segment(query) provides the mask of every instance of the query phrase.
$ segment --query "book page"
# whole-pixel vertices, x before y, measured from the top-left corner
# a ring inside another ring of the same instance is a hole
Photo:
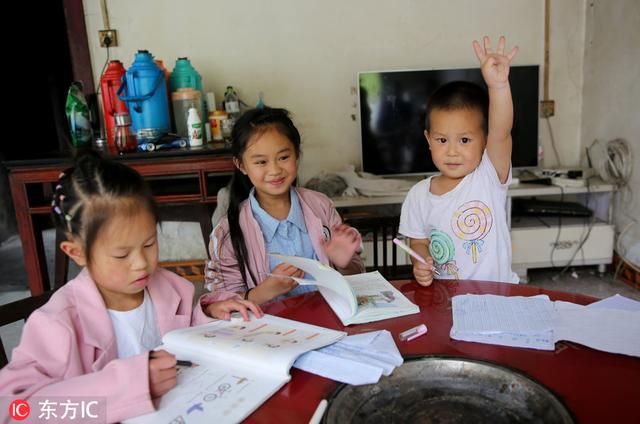
[[[349,324],[362,323],[391,318],[419,312],[419,307],[410,301],[377,271],[347,276],[344,277],[352,287],[356,295],[358,306],[358,310],[355,316],[347,321]]]
[[[350,285],[340,273],[332,268],[312,259],[294,256],[289,256],[271,253],[270,255],[303,270],[308,274],[313,276],[318,289],[337,315],[342,321],[354,315],[358,308],[355,293]]]
[[[147,424],[182,423],[187,424],[238,423],[250,414],[287,382],[290,378],[276,378],[253,372],[251,369],[234,368],[231,364],[218,364],[200,361],[197,357],[175,352],[180,358],[194,361],[194,366],[190,368],[178,367],[177,386],[162,397],[156,412],[124,421],[128,424]]]
[[[175,330],[165,335],[162,340],[170,351],[185,351],[209,360],[214,359],[252,369],[267,375],[273,375],[282,378],[288,377],[290,368],[294,360],[303,353],[329,344],[342,338],[345,333],[265,314],[260,320],[252,316],[251,321],[246,322],[239,318],[233,318],[229,321],[217,320],[200,326]]]

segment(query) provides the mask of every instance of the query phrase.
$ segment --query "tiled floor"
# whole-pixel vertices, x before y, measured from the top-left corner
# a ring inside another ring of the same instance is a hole
[[[579,293],[599,298],[603,298],[618,294],[640,301],[640,290],[633,289],[622,282],[614,280],[612,273],[598,274],[595,267],[578,267],[568,270],[564,275],[558,275],[560,269],[541,269],[529,271],[529,285],[537,286],[554,290]],[[19,237],[13,237],[0,245],[0,305],[28,296],[27,282]],[[0,336],[8,354],[17,345],[22,328],[22,323],[13,323],[0,328]],[[54,236],[51,231],[44,232],[44,238],[50,270],[52,269]],[[72,266],[70,273],[78,272]]]

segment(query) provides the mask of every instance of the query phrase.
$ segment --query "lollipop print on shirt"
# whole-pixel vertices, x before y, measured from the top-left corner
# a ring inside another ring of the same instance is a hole
[[[455,246],[452,239],[447,233],[434,229],[430,232],[430,239],[429,250],[439,272],[443,272],[453,276],[455,279],[459,279],[458,272],[458,268],[455,261]]]
[[[492,215],[488,206],[480,201],[470,201],[459,207],[453,215],[451,222],[451,227],[454,234],[459,238],[465,240],[463,247],[466,253],[471,255],[473,263],[477,263],[478,256],[483,250],[484,238],[489,232],[492,226]]]

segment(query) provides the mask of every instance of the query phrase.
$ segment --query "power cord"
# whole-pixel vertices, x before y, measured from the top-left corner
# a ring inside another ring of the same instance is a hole
[[[551,125],[550,120],[548,116],[545,117],[550,137],[552,147],[557,162],[557,166],[561,168],[561,164],[560,157],[557,150],[554,136]]]
[[[614,184],[619,188],[627,186],[630,180],[633,166],[633,153],[627,141],[618,137],[603,144],[599,140],[595,140],[587,149],[587,156],[590,166],[595,169],[603,181]]]

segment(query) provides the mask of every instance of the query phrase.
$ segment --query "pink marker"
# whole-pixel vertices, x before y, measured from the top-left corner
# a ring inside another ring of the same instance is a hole
[[[419,261],[421,263],[425,265],[429,265],[425,259],[407,245],[401,241],[397,238],[393,239],[394,244],[395,244],[415,259]],[[434,268],[436,267],[432,267],[432,270],[434,274],[440,276],[439,272]]]
[[[402,341],[410,341],[427,333],[427,328],[425,324],[422,324],[415,327],[409,329],[399,334],[399,339]]]

